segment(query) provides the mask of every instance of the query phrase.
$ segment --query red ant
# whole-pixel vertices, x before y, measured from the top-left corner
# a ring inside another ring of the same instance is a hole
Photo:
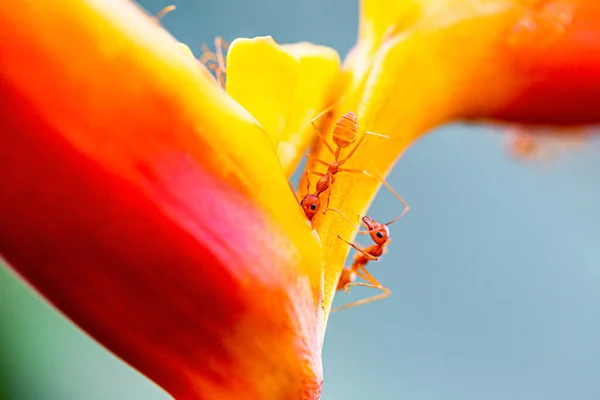
[[[338,282],[337,291],[344,290],[348,294],[351,286],[360,286],[380,289],[383,293],[364,299],[356,301],[334,309],[332,311],[336,311],[368,303],[386,298],[391,294],[391,291],[383,285],[367,271],[366,267],[369,261],[377,261],[386,251],[386,246],[391,242],[390,233],[388,226],[395,222],[403,216],[404,212],[385,224],[379,223],[370,217],[366,216],[362,217],[362,224],[357,229],[359,234],[369,234],[374,244],[363,249],[339,236],[337,237],[359,252],[354,257],[353,263],[349,266],[344,268]],[[350,224],[354,225],[341,211],[332,208],[332,210],[343,216]],[[369,283],[356,282],[356,277],[359,277]],[[363,223],[367,229],[366,231],[360,231]]]
[[[220,37],[215,37],[214,42],[216,51],[213,53],[204,43],[201,47],[203,53],[199,61],[206,65],[209,69],[213,70],[218,81],[222,88],[225,88],[226,84],[226,65],[225,58],[222,51],[228,51],[230,45]]]
[[[328,150],[335,157],[331,163],[312,157],[307,153],[307,157],[320,164],[327,166],[327,173],[306,170],[307,187],[307,193],[309,191],[310,185],[308,178],[309,173],[320,177],[316,184],[315,193],[306,195],[300,203],[308,219],[311,221],[320,207],[320,195],[324,192],[328,190],[335,181],[335,175],[341,171],[352,173],[360,173],[376,179],[386,186],[399,201],[403,204],[405,208],[402,215],[409,211],[410,207],[400,195],[383,179],[377,176],[371,174],[365,170],[342,168],[342,165],[346,163],[355,153],[365,138],[369,135],[385,138],[390,137],[373,132],[366,132],[344,158],[341,158],[341,151],[349,147],[356,141],[359,129],[357,117],[355,113],[350,111],[341,116],[334,126],[332,136],[337,149],[335,150],[328,144],[324,134],[317,129],[315,121],[331,110],[333,105],[327,108],[310,121],[313,127]],[[325,208],[322,213],[325,214],[329,206],[331,191],[329,191]]]

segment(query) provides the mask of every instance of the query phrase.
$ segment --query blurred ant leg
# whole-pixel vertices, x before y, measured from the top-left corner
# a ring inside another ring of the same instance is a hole
[[[367,136],[374,136],[387,139],[392,139],[390,138],[392,137],[373,132],[366,132],[358,141],[356,144],[346,156],[345,158],[339,161],[340,165],[345,163],[348,159],[350,159],[357,150],[361,144]]]
[[[205,64],[210,61],[217,62],[217,58],[215,53],[212,52],[206,44],[202,44],[201,47],[202,54],[200,58],[199,57],[199,61]]]
[[[229,46],[220,36],[217,36],[214,41],[215,45],[217,62],[219,70],[219,74],[218,74],[217,78],[221,86],[225,88],[226,83],[225,80],[226,68],[226,64],[223,53],[224,49],[226,52]]]
[[[313,128],[317,133],[319,137],[322,142],[326,147],[329,152],[333,154],[331,155],[335,155],[335,152],[328,142],[324,134],[319,130],[317,128],[314,124],[312,124]]]
[[[391,292],[387,288],[383,287],[376,287],[383,291],[384,293],[371,297],[353,302],[336,308],[331,310],[333,312],[362,305],[383,299],[390,296]],[[363,284],[363,285],[367,286],[366,284]]]
[[[163,18],[166,14],[176,9],[176,6],[174,5],[170,5],[165,7],[157,13],[154,17],[155,20],[158,21]]]
[[[372,261],[376,261],[379,259],[378,258],[368,253],[354,244],[346,240],[339,235],[338,236],[339,240],[340,239],[362,254],[368,259]]]
[[[339,210],[334,208],[330,208],[330,210],[334,211],[340,214],[356,229],[357,233],[362,235],[366,234],[370,234],[370,233],[379,231],[379,229],[368,230],[368,226],[361,220],[358,226],[351,222],[351,220],[343,213]],[[367,228],[367,230],[362,231],[361,228]],[[360,220],[360,214],[356,214],[359,218]],[[389,238],[388,242],[391,240]]]
[[[389,225],[396,221],[406,214],[410,210],[410,206],[408,204],[389,184],[386,180],[377,175],[374,175],[365,170],[357,169],[348,169],[344,168],[339,170],[351,173],[360,173],[375,179],[379,181],[382,184],[404,205],[404,209],[397,217],[390,221],[383,225]]]
[[[376,132],[368,131],[364,133],[366,134],[364,135],[370,135],[382,138],[388,139],[392,139],[392,137],[388,135],[384,135]]]
[[[300,203],[300,200],[297,195],[292,182],[288,178],[288,183],[293,194],[297,202]]]
[[[220,37],[216,37],[214,41],[216,51],[212,52],[206,44],[202,44],[201,47],[202,54],[199,60],[202,63],[208,68],[214,71],[215,76],[220,86],[224,88],[226,83],[224,77],[226,73],[226,65],[223,53],[223,49],[228,50],[228,44]]]

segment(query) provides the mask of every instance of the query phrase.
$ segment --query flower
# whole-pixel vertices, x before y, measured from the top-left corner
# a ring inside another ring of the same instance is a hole
[[[332,158],[316,138],[309,121],[332,102],[334,111],[318,124],[324,132],[344,111],[355,110],[363,133],[368,130],[392,137],[366,139],[347,166],[384,177],[410,143],[435,126],[451,120],[489,118],[521,122],[568,124],[597,122],[598,113],[590,99],[597,92],[599,64],[592,51],[597,44],[599,7],[591,0],[559,0],[540,2],[500,0],[363,1],[359,40],[340,71],[335,51],[306,43],[281,46],[268,37],[235,40],[228,53],[226,91],[221,88],[203,66],[150,18],[128,1],[24,2],[0,4],[1,181],[0,254],[35,288],[90,335],[179,399],[218,398],[317,399],[322,385],[321,348],[332,299],[349,248],[336,235],[352,240],[354,228],[335,213],[317,216],[311,228],[286,182],[308,144],[316,142],[311,153],[329,162]],[[331,205],[349,216],[364,214],[381,182],[360,173],[340,173],[331,192]],[[307,168],[323,170],[312,161]]]

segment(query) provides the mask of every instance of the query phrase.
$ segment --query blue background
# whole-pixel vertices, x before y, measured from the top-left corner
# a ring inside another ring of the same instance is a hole
[[[387,300],[333,314],[329,322],[324,351],[325,383],[323,399],[498,400],[600,400],[600,213],[597,201],[600,197],[600,160],[597,143],[562,154],[553,163],[519,162],[506,153],[504,129],[455,125],[436,130],[415,144],[398,163],[388,180],[409,202],[413,208],[402,221],[392,226],[393,243],[388,252],[370,271],[394,292]],[[0,398],[12,400],[162,400],[170,397],[88,338],[37,297],[5,268],[0,267]],[[216,34],[228,40],[270,34],[281,44],[305,40],[335,47],[343,56],[355,41],[358,11],[356,2],[316,1],[207,1],[177,0],[178,10],[164,17],[163,25],[198,54],[201,43],[209,43]],[[387,219],[397,211],[397,201],[385,191],[381,191],[369,212],[375,218]],[[369,294],[368,289],[357,289],[349,296],[337,296],[336,305]],[[169,4],[165,1],[146,0],[141,2],[152,14]]]

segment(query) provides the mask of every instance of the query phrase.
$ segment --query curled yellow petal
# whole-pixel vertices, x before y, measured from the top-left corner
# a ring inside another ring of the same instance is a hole
[[[298,60],[274,41],[270,36],[248,39],[242,38],[234,40],[230,46],[227,56],[227,82],[226,87],[227,93],[247,110],[257,119],[269,136],[275,147],[278,145],[281,134],[285,126],[286,118],[293,104],[293,94],[297,84],[299,71]]]
[[[231,44],[227,57],[227,93],[251,113],[262,125],[276,148],[282,167],[288,176],[292,174],[304,151],[316,136],[310,121],[332,100],[329,95],[331,86],[335,83],[340,71],[340,59],[336,51],[328,47],[315,45],[305,42],[293,44],[280,45],[268,36],[251,39],[237,39]]]
[[[298,83],[294,92],[292,106],[286,119],[285,129],[281,135],[277,151],[280,162],[286,173],[290,177],[307,147],[315,137],[315,133],[311,121],[322,109],[334,101],[332,87],[337,84],[336,80],[340,72],[340,59],[338,54],[334,49],[305,42],[293,44],[287,44],[282,47],[296,57],[299,63]]]

